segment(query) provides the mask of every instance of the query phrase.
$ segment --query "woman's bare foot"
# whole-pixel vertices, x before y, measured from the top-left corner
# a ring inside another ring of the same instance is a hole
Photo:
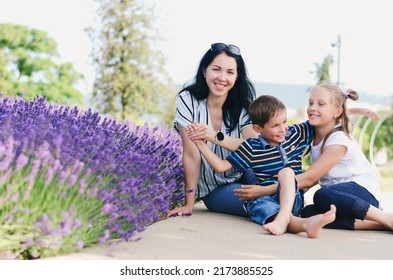
[[[281,235],[283,234],[287,231],[287,227],[290,220],[288,216],[288,218],[283,217],[279,217],[279,214],[273,221],[262,226],[262,227],[264,230],[269,232],[274,235]]]
[[[330,210],[326,212],[323,214],[316,215],[305,219],[303,226],[308,237],[311,238],[317,238],[319,235],[321,229],[326,225],[334,221],[335,220],[336,208],[334,205],[330,205]]]

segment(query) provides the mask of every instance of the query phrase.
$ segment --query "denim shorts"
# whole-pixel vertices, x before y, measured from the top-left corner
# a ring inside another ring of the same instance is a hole
[[[257,223],[263,226],[267,221],[278,213],[280,208],[279,200],[280,192],[280,186],[278,186],[277,191],[274,195],[260,197],[256,199],[250,200],[245,203],[245,208],[250,218]],[[301,211],[304,206],[304,197],[303,192],[299,190],[297,181],[295,180],[296,184],[296,188],[294,204],[292,210],[292,214],[295,216],[300,216]]]

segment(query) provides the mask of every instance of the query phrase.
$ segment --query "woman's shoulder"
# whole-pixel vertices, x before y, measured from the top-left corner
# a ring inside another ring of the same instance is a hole
[[[188,90],[184,90],[179,93],[176,98],[177,98],[177,102],[178,104],[181,103],[189,105],[194,104],[194,105],[199,104],[199,102],[196,97],[191,94]]]
[[[177,96],[177,98],[191,98],[193,97],[189,91],[188,90],[184,90],[180,92]]]

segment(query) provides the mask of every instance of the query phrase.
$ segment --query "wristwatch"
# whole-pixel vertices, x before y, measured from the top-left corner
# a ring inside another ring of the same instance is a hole
[[[213,142],[216,145],[220,144],[218,143],[224,140],[224,135],[221,131],[217,131],[216,136],[215,134],[215,138]]]

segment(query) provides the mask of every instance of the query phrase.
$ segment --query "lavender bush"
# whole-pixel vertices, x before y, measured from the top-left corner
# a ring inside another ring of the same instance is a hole
[[[129,124],[122,124],[112,118],[104,118],[91,110],[83,112],[76,107],[72,108],[48,103],[43,96],[30,101],[0,97],[0,257],[23,259],[31,259],[72,252],[95,244],[118,240],[129,241],[135,239],[135,233],[142,231],[149,225],[163,218],[169,210],[183,202],[183,173],[181,161],[181,144],[179,136],[170,129]]]

